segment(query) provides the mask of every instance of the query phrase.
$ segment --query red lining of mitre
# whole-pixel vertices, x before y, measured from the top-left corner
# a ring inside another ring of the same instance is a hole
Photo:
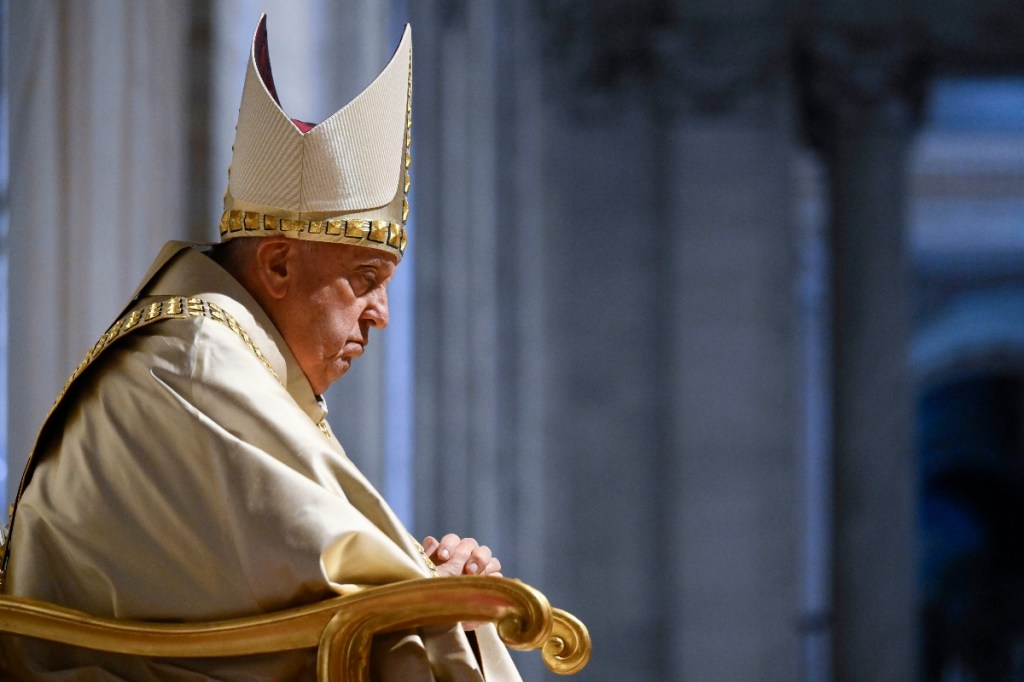
[[[280,101],[277,94],[272,72],[267,38],[266,21],[266,15],[262,15],[260,19],[254,39],[253,52],[257,71],[260,77],[268,91],[280,108]]]
[[[254,55],[257,71],[269,93],[277,104],[282,108],[276,89],[272,73],[266,27],[266,15],[263,15],[259,22],[254,40]],[[313,129],[317,124],[302,121],[291,117],[292,122],[300,132],[306,133]]]

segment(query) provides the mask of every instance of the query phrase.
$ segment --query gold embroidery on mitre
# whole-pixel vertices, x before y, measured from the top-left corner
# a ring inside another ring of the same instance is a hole
[[[396,249],[403,250],[402,241],[403,243],[404,228],[398,223],[390,223],[390,236],[388,240],[388,245]]]
[[[371,221],[370,231],[368,239],[374,242],[383,244],[387,242],[390,222],[381,220]]]
[[[255,212],[245,212],[243,220],[243,225],[246,230],[251,231],[260,229],[263,223],[261,214]]]
[[[250,235],[286,233],[310,235],[309,239],[383,248],[400,256],[404,253],[408,239],[406,228],[402,222],[378,220],[332,218],[312,220],[295,220],[266,214],[236,210],[223,212],[220,224],[222,238],[230,238],[235,233],[243,232]],[[409,209],[408,200],[402,199],[402,220],[408,219]]]
[[[345,236],[348,237],[362,239],[368,239],[370,232],[370,226],[369,221],[354,219],[345,221]]]

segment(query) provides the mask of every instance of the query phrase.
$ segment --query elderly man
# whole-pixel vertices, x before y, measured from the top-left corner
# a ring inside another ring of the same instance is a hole
[[[406,247],[412,40],[407,29],[389,65],[358,98],[317,126],[287,118],[276,99],[263,20],[254,37],[242,99],[219,244],[208,251],[173,242],[161,252],[127,308],[80,364],[45,422],[23,480],[5,552],[4,592],[51,601],[98,615],[147,620],[209,620],[258,613],[317,600],[359,584],[376,584],[432,575],[500,575],[500,564],[487,547],[454,535],[417,543],[344,453],[327,422],[323,391],[346,372],[368,343],[370,330],[388,325],[387,286]],[[4,643],[3,662],[14,679],[198,680],[203,679],[288,680],[313,678],[312,652],[222,660],[160,660],[108,655],[14,638]],[[375,640],[373,666],[377,678],[401,680],[502,680],[519,678],[491,625],[467,634],[460,625],[399,634]]]

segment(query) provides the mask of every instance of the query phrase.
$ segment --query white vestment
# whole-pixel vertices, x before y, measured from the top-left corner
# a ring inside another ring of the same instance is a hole
[[[347,456],[325,422],[325,411],[281,336],[256,302],[228,273],[195,248],[169,243],[142,285],[138,305],[174,296],[197,297],[221,307],[238,326],[204,316],[165,320],[131,332],[106,349],[72,386],[43,429],[35,453],[37,466],[16,512],[6,593],[49,601],[100,616],[146,620],[209,620],[256,614],[323,599],[354,585],[380,584],[431,575],[417,543]],[[74,680],[313,680],[314,653],[308,651],[237,659],[165,660],[115,656],[12,637],[4,642],[3,657],[18,678]],[[396,680],[481,680],[479,665],[460,626],[376,641],[374,678]],[[492,625],[475,633],[487,681],[520,679]]]

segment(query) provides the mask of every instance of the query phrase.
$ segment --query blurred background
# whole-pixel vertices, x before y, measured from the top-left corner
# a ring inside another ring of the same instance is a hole
[[[595,654],[583,680],[788,681],[1024,681],[1024,188],[1024,5],[1017,0],[516,0],[166,0],[5,0],[0,3],[0,266],[8,284],[0,291],[3,439],[8,501],[41,420],[69,373],[118,313],[164,240],[215,240],[248,48],[260,12],[267,11],[275,77],[284,108],[292,117],[319,122],[355,96],[385,65],[406,21],[414,27],[413,189],[410,249],[391,288],[392,324],[329,395],[332,423],[342,442],[417,535],[455,531],[491,545],[510,574],[532,583],[590,625]],[[530,654],[518,658],[528,680],[548,679]]]

